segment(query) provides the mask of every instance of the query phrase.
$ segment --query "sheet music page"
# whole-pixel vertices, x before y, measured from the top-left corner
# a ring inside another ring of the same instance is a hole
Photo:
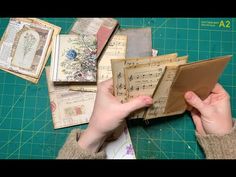
[[[181,57],[177,57],[180,59],[179,62],[175,63],[172,63],[168,64],[165,72],[160,82],[153,95],[153,100],[154,104],[146,110],[145,119],[149,119],[153,118],[166,116],[175,114],[177,113],[164,114],[165,109],[167,102],[168,97],[171,85],[175,77],[177,70],[178,65],[184,64],[187,63],[188,57],[189,56],[185,56]]]
[[[165,72],[158,86],[153,95],[153,105],[147,109],[145,116],[145,119],[149,119],[171,115],[173,114],[164,114],[165,108],[167,101],[171,85],[175,77],[177,70],[178,66],[170,66],[168,67],[167,67]]]
[[[146,95],[151,97],[160,79],[163,75],[165,70],[166,65],[160,65],[153,63],[152,64],[138,65],[134,67],[125,68],[125,78],[127,89],[127,100],[137,97],[141,95]],[[132,118],[143,118],[144,113],[146,109],[141,109],[137,111],[136,110],[134,115],[131,115]]]
[[[163,65],[138,65],[137,67],[133,68],[125,68],[125,79],[127,88],[127,92],[128,100],[141,95],[145,95],[152,96],[157,84],[158,84],[159,80],[164,72],[165,68],[165,66]]]
[[[114,35],[114,36],[111,40],[106,50],[100,60],[98,66],[98,83],[111,78],[112,76],[111,63],[111,59],[114,59],[125,58],[126,53],[127,37],[126,35]]]
[[[115,59],[111,60],[113,77],[114,91],[114,95],[122,102],[126,102],[127,100],[127,96],[126,85],[124,75],[124,68],[127,67],[136,67],[136,65],[145,64],[151,64],[155,63],[155,65],[163,65],[170,66],[180,64],[185,64],[187,61],[188,57],[186,56],[177,58],[177,54],[176,53],[172,53],[174,54],[163,55],[155,57],[149,57],[129,59]]]
[[[137,96],[141,94],[144,95],[152,95],[155,89],[158,84],[158,82],[162,75],[161,72],[158,75],[158,69],[164,72],[164,66],[176,66],[181,64],[185,64],[187,62],[188,56],[181,57],[177,57],[176,53],[167,55],[156,57],[150,57],[138,59],[118,60],[112,60],[112,67],[115,96],[122,102],[125,102],[132,98]],[[131,115],[131,118],[143,118],[145,113],[141,109],[140,113],[136,113],[133,115]],[[154,76],[156,75],[156,79],[152,79],[152,77],[148,77],[148,81],[146,77],[139,77],[147,74]]]

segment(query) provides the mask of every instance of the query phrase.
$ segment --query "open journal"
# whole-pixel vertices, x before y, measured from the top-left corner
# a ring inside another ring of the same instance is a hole
[[[52,42],[55,38],[56,35],[60,33],[61,28],[52,24],[36,18],[11,18],[7,27],[4,33],[0,43],[0,69],[8,72],[30,81],[34,83],[37,83],[42,73],[44,67],[49,57],[51,50],[52,46]]]
[[[148,57],[133,59],[117,59],[112,60],[112,66],[114,89],[114,95],[122,102],[126,102],[131,99],[140,95],[147,95],[152,97],[154,102],[152,106],[148,108],[141,109],[132,114],[130,118],[139,118],[150,119],[167,116],[179,114],[183,113],[186,109],[187,105],[184,99],[184,94],[188,91],[193,91],[203,99],[207,97],[213,88],[227,64],[231,58],[231,56],[224,56],[187,64],[188,56],[178,57],[176,53],[164,55],[156,57]]]

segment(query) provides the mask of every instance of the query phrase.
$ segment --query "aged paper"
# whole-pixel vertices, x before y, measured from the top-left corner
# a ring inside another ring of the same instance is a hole
[[[111,60],[112,68],[113,79],[114,89],[114,94],[121,102],[125,102],[127,101],[126,88],[124,76],[124,67],[131,66],[129,67],[134,67],[139,64],[143,64],[158,63],[159,65],[164,64],[170,63],[176,61],[178,61],[176,52],[173,54],[163,55],[155,57],[149,57],[130,59],[115,59]]]
[[[97,77],[96,54],[97,47],[96,42],[96,37],[92,35],[79,34],[77,35],[58,35],[54,44],[52,53],[51,70],[51,74],[52,74],[51,78],[53,82],[96,82]]]
[[[160,79],[164,73],[165,71],[165,65],[160,65],[153,63],[151,64],[137,65],[134,69],[134,67],[129,68],[125,68],[125,76],[127,96],[127,101],[128,101],[133,98],[137,97],[141,95],[152,96],[155,89]],[[141,109],[137,111],[136,111],[134,115],[131,115],[132,118],[143,118],[145,110],[146,109]]]
[[[60,33],[61,28],[52,24],[36,18],[11,18],[8,26],[3,36],[2,40],[0,44],[0,68],[5,71],[11,73],[34,83],[37,83],[40,77],[51,52],[52,42],[55,38],[56,35]]]
[[[154,89],[155,91],[156,85],[157,85],[165,70],[165,66],[163,65],[137,65],[137,67],[133,68],[134,67],[129,68],[125,68],[125,78],[126,84],[127,90],[126,88],[128,100],[141,95],[145,95],[152,96]]]
[[[69,86],[69,90],[73,91],[77,91],[90,92],[96,92],[97,90],[97,85],[81,85],[75,84],[77,85],[71,85]]]
[[[183,56],[185,57],[178,57],[177,60],[165,64],[153,63],[148,64],[136,65],[136,67],[131,67],[125,68],[125,73],[126,77],[125,77],[127,89],[126,88],[127,93],[126,95],[128,99],[128,100],[138,96],[143,95],[152,96],[161,78],[166,71],[165,72],[165,67],[168,66],[176,66],[187,63],[188,56]],[[132,118],[143,118],[144,116],[144,109],[141,110],[136,112]],[[163,83],[166,80],[162,80]]]
[[[170,115],[172,114],[166,114],[164,113],[168,97],[170,88],[173,81],[175,77],[177,70],[178,66],[167,66],[166,70],[153,95],[153,105],[147,109],[146,113],[145,114],[145,119],[148,119],[161,117]]]
[[[114,35],[110,42],[109,42],[108,46],[101,57],[98,63],[98,74],[97,83],[99,83],[105,80],[112,78],[111,61],[111,59],[124,58],[125,58],[126,51],[127,37],[128,36],[122,35]],[[85,86],[81,85],[74,85],[69,87],[72,90],[91,91],[96,91],[96,86],[86,85]]]
[[[95,35],[97,38],[97,47],[98,45],[97,57],[99,58],[102,52],[113,33],[115,32],[119,25],[117,20],[112,18],[77,18],[77,19],[72,28],[70,34],[79,34],[83,33],[84,34]]]
[[[114,35],[114,37],[113,37],[108,45],[107,49],[105,50],[104,54],[101,58],[98,65],[98,83],[99,83],[105,80],[112,78],[111,59],[125,58],[126,53],[127,37],[126,35]]]
[[[55,129],[72,126],[82,124],[88,123],[92,113],[95,100],[96,96],[96,93],[90,92],[70,91],[68,86],[66,85],[55,86],[51,80],[50,77],[50,68],[46,66],[46,72],[48,84],[48,88],[50,100],[51,109],[54,127]]]

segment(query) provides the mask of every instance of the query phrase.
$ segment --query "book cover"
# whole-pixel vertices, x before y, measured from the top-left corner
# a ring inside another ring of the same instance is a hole
[[[116,19],[110,18],[77,18],[70,32],[70,34],[84,34],[95,35],[97,40],[97,57],[99,58],[101,54],[105,48],[112,35],[116,30],[119,26],[118,22]]]
[[[98,66],[97,83],[99,83],[105,80],[112,78],[111,59],[114,59],[125,58],[126,51],[127,37],[128,36],[122,35],[114,35],[104,52],[100,59],[98,63]],[[74,90],[81,91],[92,91],[96,92],[96,85],[72,85],[74,86],[70,86],[70,89],[76,91]]]
[[[96,54],[97,48],[97,44],[95,36],[91,35],[80,34],[78,35],[57,35],[52,52],[51,71],[52,76],[51,77],[53,82],[61,83],[65,82],[70,83],[78,82],[82,83],[87,82],[96,82],[97,74],[97,59]]]

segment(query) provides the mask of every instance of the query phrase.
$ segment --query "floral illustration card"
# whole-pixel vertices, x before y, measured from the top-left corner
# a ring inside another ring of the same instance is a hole
[[[33,18],[11,18],[4,34],[1,41],[0,46],[0,68],[6,71],[28,80],[37,83],[38,80],[42,72],[44,64],[45,65],[50,53],[52,40],[54,39],[55,34],[59,33],[61,28],[41,20]]]
[[[80,35],[58,35],[55,41],[52,53],[51,70],[51,77],[52,81],[57,83],[64,82],[68,83],[79,82],[83,83],[84,82],[96,82],[97,74],[97,65],[96,56],[97,46],[96,37],[92,35],[78,34]]]

